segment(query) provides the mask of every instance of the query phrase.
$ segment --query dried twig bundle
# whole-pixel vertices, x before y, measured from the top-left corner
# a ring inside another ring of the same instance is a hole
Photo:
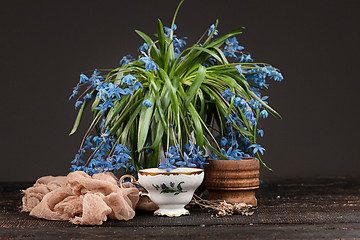
[[[195,194],[194,194],[193,198],[190,204],[192,205],[196,205],[202,208],[203,209],[208,209],[209,211],[213,211],[217,212],[216,215],[218,217],[229,216],[235,214],[239,214],[247,216],[249,216],[253,215],[255,207],[252,206],[245,203],[232,203],[224,201],[214,200],[207,200],[203,199]]]

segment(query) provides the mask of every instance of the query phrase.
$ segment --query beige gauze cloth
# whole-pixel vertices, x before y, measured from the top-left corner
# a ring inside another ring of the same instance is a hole
[[[105,173],[95,174],[91,177],[84,172],[80,171],[76,171],[64,176],[55,177],[49,176],[43,177],[37,180],[33,186],[23,191],[24,195],[22,201],[22,211],[29,212],[31,216],[50,220],[70,220],[73,224],[90,225],[100,225],[108,219],[129,220],[135,216],[135,207],[139,200],[139,191],[136,187],[129,183],[122,184],[126,188],[121,188],[117,185],[117,181],[112,173]]]

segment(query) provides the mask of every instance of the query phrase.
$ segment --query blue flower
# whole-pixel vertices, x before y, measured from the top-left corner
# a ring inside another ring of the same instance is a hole
[[[236,160],[233,156],[232,151],[232,147],[231,147],[226,151],[222,148],[221,150],[222,154],[228,158],[230,160]]]
[[[215,25],[213,24],[212,24],[209,29],[208,32],[208,36],[210,36],[210,35],[214,30],[214,34],[212,35],[218,35],[218,30],[215,29]]]
[[[197,148],[190,140],[188,145],[184,145],[184,150],[187,152],[184,152],[184,161],[180,161],[176,164],[179,165],[181,167],[196,167],[203,168],[205,164],[206,165],[209,163],[204,161],[206,161],[206,160],[199,148],[199,145]]]
[[[100,88],[97,94],[97,95],[102,101],[106,101],[107,100],[108,92],[107,93],[106,89],[102,88]]]
[[[237,113],[235,113],[234,116],[232,114],[226,115],[224,116],[227,121],[226,120],[226,124],[230,124],[229,125],[227,128],[227,129],[230,135],[231,134],[236,133],[236,130],[234,133],[233,130],[234,130],[232,126],[232,125],[236,125],[245,129],[246,131],[246,127],[243,126],[242,122],[241,122]],[[233,138],[232,136],[230,139]]]
[[[144,44],[140,46],[138,50],[139,52],[143,51],[147,51],[149,49],[149,45],[148,47],[147,43],[144,43]]]
[[[281,82],[283,79],[283,78],[282,74],[275,69],[270,67],[266,68],[268,69],[267,74],[269,77],[276,81],[277,81]]]
[[[91,135],[87,137],[85,141],[85,144],[84,149],[89,149],[87,148],[91,149],[93,146],[92,141],[91,143],[92,137]]]
[[[245,118],[251,122],[252,122],[253,125],[254,121],[256,121],[256,119],[253,112],[250,110],[248,112],[247,110],[244,114]]]
[[[132,87],[131,89],[137,91],[141,86],[142,90],[143,88],[142,84],[138,81],[136,81]]]
[[[82,106],[83,102],[84,101],[77,101],[75,104],[75,109],[77,109]]]
[[[135,80],[136,80],[136,77],[133,75],[129,74],[127,75],[122,77],[121,84],[133,85]]]
[[[235,97],[234,102],[234,106],[237,107],[241,106],[242,102],[242,98],[238,97]]]
[[[176,161],[180,160],[180,156],[178,152],[179,146],[178,144],[177,147],[171,146],[170,147],[166,153],[165,151],[165,163],[160,163],[158,168],[162,169],[166,169],[167,173],[168,171],[169,173],[170,169],[175,169],[178,168],[174,165]]]
[[[127,169],[131,173],[137,170],[136,169],[129,160],[131,158],[128,154],[128,149],[124,146],[120,144],[115,147],[114,155],[108,155],[111,149],[113,149],[116,141],[114,137],[109,135],[108,129],[105,133],[102,133],[102,136],[94,136],[96,137],[89,136],[85,141],[85,147],[79,150],[79,153],[75,157],[75,158],[72,162],[71,171],[83,171],[91,175],[97,173],[111,171],[115,171],[123,167]],[[84,163],[81,159],[83,153],[87,148],[91,148],[93,150],[97,150],[90,162],[88,167],[78,165]],[[103,126],[103,120],[101,124]],[[93,146],[92,142],[95,144]],[[99,127],[102,129],[103,127]]]
[[[85,102],[90,100],[94,98],[95,97],[91,94],[87,93],[84,98],[84,100]]]
[[[143,106],[150,107],[152,106],[152,102],[148,99],[147,99],[143,101]]]
[[[215,65],[217,61],[216,60],[215,58],[211,57],[207,60],[213,65]]]
[[[269,84],[266,84],[266,80],[265,82],[266,77],[270,77],[268,78],[273,79],[276,81],[282,81],[283,79],[283,77],[281,73],[276,69],[270,66],[265,66],[260,68],[258,65],[254,64],[254,67],[258,67],[258,69],[252,69],[246,72],[250,74],[245,76],[248,81],[253,81],[254,84],[258,86],[256,87],[263,88],[268,88]]]
[[[219,160],[219,157],[216,155],[215,154],[213,151],[211,151],[210,156],[210,158],[215,160]]]
[[[175,169],[178,167],[174,166],[175,161],[174,159],[170,159],[166,158],[165,161],[165,163],[160,163],[158,168],[161,169],[166,169],[166,172],[170,172],[170,169]]]
[[[123,95],[129,95],[129,94],[133,95],[133,91],[129,88],[125,88],[125,89],[118,88],[119,93]]]
[[[114,95],[116,98],[116,99],[120,100],[121,98],[122,93],[123,95],[123,89],[122,89],[118,87],[119,85],[117,84],[109,83],[107,87],[106,88],[106,92],[109,98],[112,98]]]
[[[268,104],[268,102],[266,100],[270,97],[266,96],[264,96],[260,99],[266,104]]]
[[[238,149],[239,147],[238,141],[235,139],[233,139],[232,142],[232,146],[234,149]]]
[[[104,142],[108,141],[107,140],[107,137],[109,137],[109,129],[105,131],[106,132],[101,133],[101,137],[102,137]]]
[[[187,37],[183,37],[185,38],[177,39],[179,38],[174,38],[173,40],[174,48],[175,52],[179,54],[180,52],[180,48],[185,46],[186,45],[186,41],[183,39],[187,39]]]
[[[222,137],[220,141],[220,143],[221,147],[225,147],[225,146],[228,142],[228,140],[224,137]]]
[[[276,82],[277,81],[281,82],[283,79],[283,77],[281,73],[276,71],[275,70],[275,74],[273,74],[273,78]]]
[[[96,69],[95,69],[89,80],[89,81],[94,82],[96,80],[102,80],[104,79],[100,74],[102,73]]]
[[[237,50],[236,46],[235,48],[233,47],[238,45],[238,41],[237,41],[236,37],[234,37],[226,39],[225,44],[226,44],[225,49],[229,50],[230,51],[232,50],[235,51]]]
[[[221,150],[222,154],[228,158],[230,160],[241,160],[241,157],[245,157],[248,156],[245,152],[240,149],[238,145],[235,147],[231,147],[226,151],[223,147]]]
[[[92,139],[96,146],[94,146],[95,148],[90,148],[93,150],[97,149],[96,148],[97,147],[102,143],[102,138],[101,138],[97,136],[94,136],[96,137],[92,137],[94,138]]]
[[[248,106],[248,104],[245,99],[244,99],[240,97],[236,97],[234,101],[234,105],[237,107],[241,107],[243,110],[247,108]]]
[[[236,58],[236,60],[242,63],[246,63],[253,62],[253,59],[252,59],[250,54],[242,54],[241,56]]]
[[[159,69],[155,62],[151,60],[151,58],[144,52],[141,53],[146,57],[142,57],[137,61],[141,62],[141,61],[145,63],[145,71],[149,71],[154,70],[156,75],[157,71],[157,69]]]
[[[261,106],[261,104],[259,100],[255,100],[255,101],[252,99],[251,98],[250,104],[253,109],[259,109]]]
[[[172,28],[171,28],[164,26],[164,32],[165,30],[164,35],[168,38],[170,38],[171,32],[171,31],[175,31],[177,28],[177,27],[174,23],[172,26]],[[173,35],[173,37],[176,37],[176,35]]]
[[[228,100],[226,101],[230,101],[231,97],[235,95],[235,93],[232,93],[230,89],[227,89],[222,92],[222,96]]]
[[[176,164],[180,167],[197,167],[197,163],[196,165],[193,161],[196,160],[191,157],[189,157],[185,152],[184,154],[184,161],[177,161]]]
[[[258,152],[260,152],[263,156],[263,152],[266,150],[258,144],[253,144],[249,146],[248,149],[253,148],[252,151],[253,155],[254,155]]]
[[[170,186],[173,187],[174,187],[175,183],[171,182],[170,181]]]
[[[151,61],[145,64],[145,71],[149,71],[154,70],[156,75],[157,72],[157,69],[159,69],[155,62],[153,61]]]
[[[147,144],[146,142],[145,149],[145,153],[150,153],[154,151],[150,148],[151,146],[152,145],[148,142]]]
[[[259,116],[263,118],[267,118],[268,117],[268,113],[265,109],[260,112]]]
[[[226,53],[227,53],[229,57],[237,57],[235,53],[236,52],[241,50],[244,49],[243,47],[238,45],[238,41],[237,41],[236,37],[234,37],[226,39],[225,43],[225,47]]]
[[[261,136],[262,138],[264,134],[264,131],[260,129],[258,129],[257,132],[257,134]]]
[[[129,154],[130,152],[131,151],[124,146],[125,145],[119,144],[115,147],[114,152],[118,154],[123,152]]]
[[[80,76],[79,84],[80,83],[85,83],[89,81],[89,79],[85,74],[81,73]]]
[[[236,65],[235,67],[240,74],[244,73],[243,72],[242,67],[239,63],[239,65]]]
[[[73,90],[73,91],[70,97],[69,96],[69,100],[72,100],[70,99],[77,95],[79,91],[78,92],[79,87],[75,87]]]
[[[129,62],[136,60],[129,54],[125,55],[120,61],[120,65],[123,66],[129,63],[131,63]]]
[[[100,105],[98,106],[94,109],[99,110],[101,111],[101,115],[103,115],[106,110],[110,107],[112,107],[110,106],[114,107],[113,103],[111,101],[107,101],[103,103],[98,104]]]

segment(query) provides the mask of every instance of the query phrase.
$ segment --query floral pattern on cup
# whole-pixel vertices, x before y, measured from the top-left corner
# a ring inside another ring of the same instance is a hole
[[[168,187],[165,183],[163,183],[159,185],[161,186],[152,184],[153,187],[157,190],[161,190],[160,194],[161,193],[174,193],[174,195],[179,195],[177,194],[188,192],[183,190],[181,186],[184,182],[185,181],[181,181],[181,182],[177,184],[176,189],[175,187],[175,183],[171,182],[170,182]]]

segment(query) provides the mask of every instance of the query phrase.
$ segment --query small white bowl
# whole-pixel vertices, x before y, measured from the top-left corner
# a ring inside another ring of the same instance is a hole
[[[195,190],[199,187],[203,180],[204,176],[204,170],[199,168],[182,168],[172,169],[169,173],[164,169],[152,168],[147,169],[138,170],[138,177],[140,185],[144,187],[148,191],[150,199],[159,206],[159,209],[154,212],[154,215],[157,215],[173,217],[190,214],[189,211],[184,208],[191,200]]]

